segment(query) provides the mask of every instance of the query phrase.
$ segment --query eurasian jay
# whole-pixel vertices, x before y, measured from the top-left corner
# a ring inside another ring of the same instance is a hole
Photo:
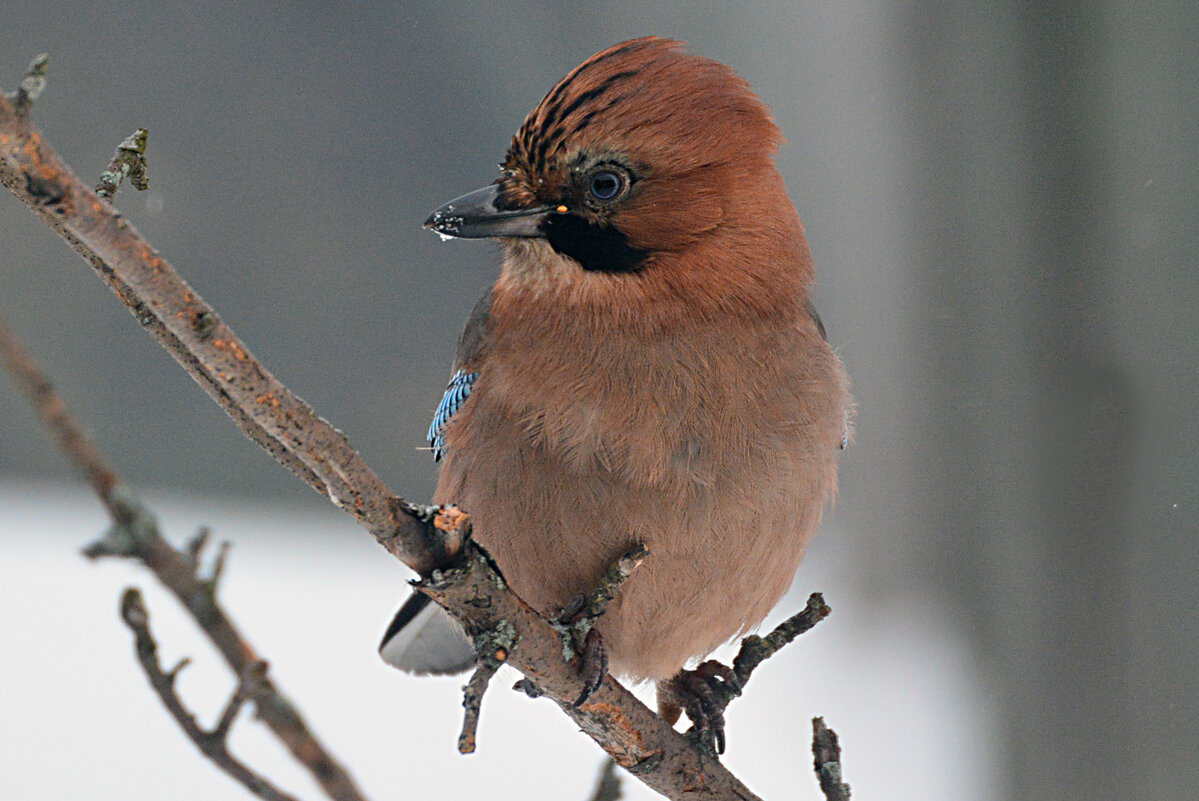
[[[607,568],[636,542],[650,552],[596,625],[615,675],[659,682],[660,707],[673,720],[679,715],[670,680],[689,663],[760,623],[788,588],[836,486],[838,454],[850,436],[847,376],[808,297],[814,269],[802,225],[773,160],[782,137],[761,99],[725,65],[684,52],[679,42],[651,37],[618,44],[591,57],[561,80],[531,112],[512,141],[496,182],[438,208],[425,224],[446,237],[498,238],[504,251],[500,277],[468,317],[446,391],[427,436],[442,468],[434,502],[458,505],[471,516],[474,537],[491,553],[514,592],[543,614],[554,617],[575,595],[593,588]],[[398,612],[379,649],[389,663],[416,673],[458,672],[474,664],[474,651],[458,624],[418,593]]]

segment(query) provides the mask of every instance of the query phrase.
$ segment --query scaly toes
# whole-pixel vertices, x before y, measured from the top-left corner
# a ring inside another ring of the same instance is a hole
[[[584,640],[580,655],[580,673],[584,683],[583,689],[573,705],[576,709],[583,705],[599,688],[608,672],[609,662],[607,652],[604,646],[602,637],[596,629],[592,628],[588,632]]]
[[[723,685],[735,696],[741,694],[743,687],[735,672],[729,667],[712,659],[699,665],[693,670],[682,670],[671,679],[658,683],[658,709],[664,719],[673,724],[678,718],[681,710],[686,712],[701,740],[707,742],[718,755],[724,752],[726,743],[723,710],[727,702],[717,696],[716,688]]]

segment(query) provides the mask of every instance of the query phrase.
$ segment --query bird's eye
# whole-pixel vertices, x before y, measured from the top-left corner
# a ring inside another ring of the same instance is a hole
[[[595,199],[602,202],[609,202],[619,197],[624,191],[627,185],[627,180],[623,173],[610,169],[603,169],[595,172],[590,176],[588,184],[588,192]]]

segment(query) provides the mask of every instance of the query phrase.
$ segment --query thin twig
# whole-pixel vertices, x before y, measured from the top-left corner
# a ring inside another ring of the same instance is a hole
[[[607,569],[596,587],[587,593],[578,595],[558,614],[554,624],[561,634],[563,642],[563,658],[569,661],[577,657],[580,673],[584,678],[584,687],[573,705],[580,706],[592,695],[608,672],[609,660],[598,630],[594,630],[594,625],[602,617],[621,586],[650,554],[642,543],[636,543]]]
[[[462,728],[458,740],[458,751],[463,754],[472,754],[476,749],[476,739],[482,700],[491,679],[502,663],[492,659],[483,659],[478,661],[471,678],[464,689],[463,698],[464,716]]]
[[[225,710],[218,725],[211,731],[203,729],[183,704],[174,687],[178,672],[186,663],[182,662],[169,672],[163,672],[157,657],[157,644],[150,631],[149,616],[140,592],[134,588],[127,588],[121,598],[121,618],[135,635],[135,652],[142,667],[154,690],[177,724],[212,762],[258,797],[270,801],[295,801],[294,797],[284,793],[229,753],[226,742],[229,726],[249,694],[244,682],[240,683]]]
[[[57,441],[68,459],[84,472],[109,513],[113,523],[101,538],[83,550],[87,557],[116,556],[140,560],[174,594],[221,653],[231,670],[242,677],[263,664],[214,598],[224,553],[219,553],[209,579],[201,579],[198,572],[202,547],[208,536],[205,528],[188,544],[186,553],[176,550],[162,537],[156,520],[127,487],[123,486],[100,452],[88,438],[53,387],[10,330],[0,320],[0,356]],[[327,794],[337,801],[363,801],[352,779],[312,733],[294,705],[264,674],[257,678],[255,699],[260,718],[319,782]]]
[[[739,652],[733,661],[733,668],[741,684],[745,685],[753,671],[764,661],[773,655],[800,635],[804,633],[829,616],[831,610],[824,601],[823,595],[817,592],[810,595],[805,608],[781,623],[764,637],[752,635],[743,638]]]
[[[576,640],[575,650],[598,620],[605,614],[608,606],[615,597],[620,587],[645,560],[649,555],[648,549],[642,544],[638,543],[633,546],[609,567],[595,588],[588,593],[577,596],[573,599],[571,604],[558,615],[558,624],[569,627]]]
[[[812,750],[814,758],[814,768],[822,791],[828,801],[850,801],[850,786],[842,781],[841,751],[836,733],[826,726],[822,717],[816,717],[812,719],[813,733]]]
[[[0,356],[9,372],[15,377],[19,388],[26,395],[68,459],[83,472],[91,486],[114,519],[118,516],[118,509],[112,501],[112,492],[117,483],[116,474],[100,452],[92,443],[66,407],[64,402],[10,329],[0,320]]]
[[[463,724],[458,742],[459,752],[463,754],[473,753],[476,746],[476,735],[483,697],[494,674],[508,659],[518,640],[515,630],[510,624],[502,621],[493,628],[474,634],[472,640],[476,653],[476,668],[468,684],[464,689],[463,706],[465,710]]]
[[[230,415],[245,434],[340,508],[352,514],[392,553],[427,579],[422,589],[475,632],[509,624],[520,638],[520,647],[512,652],[508,661],[530,679],[609,754],[651,788],[673,799],[757,798],[721,764],[700,754],[690,743],[609,676],[587,703],[573,707],[583,685],[575,670],[561,659],[561,641],[545,619],[508,590],[494,570],[467,542],[459,560],[447,559],[444,536],[431,525],[436,508],[415,506],[393,494],[337,431],[277,380],[137,231],[80,181],[40,135],[0,97],[0,181],[80,253],[158,341]],[[190,575],[186,558],[170,550],[177,569]]]
[[[240,677],[235,691],[228,701],[213,731],[214,735],[227,739],[228,732],[242,707],[247,700],[257,697],[264,690],[264,682],[269,666],[267,662],[261,660],[249,665]]]
[[[49,65],[49,56],[44,53],[35,57],[30,63],[20,82],[17,90],[6,95],[12,103],[15,111],[18,116],[23,118],[28,116],[34,102],[40,97],[46,86],[46,80],[45,76]]]
[[[809,630],[831,613],[821,593],[811,593],[804,609],[780,623],[767,636],[749,635],[743,639],[739,650],[732,663],[731,675],[727,675],[730,669],[715,662],[700,664],[699,669],[711,666],[718,669],[713,674],[725,679],[721,681],[706,680],[704,711],[708,721],[697,721],[688,731],[689,736],[714,756],[724,751],[723,714],[732,700],[742,694],[745,685],[755,669],[801,634]]]
[[[101,175],[95,191],[98,196],[109,199],[114,196],[121,182],[127,177],[136,190],[143,191],[148,188],[147,164],[145,154],[148,135],[148,129],[138,128],[119,144],[107,168]]]
[[[197,531],[195,535],[187,541],[183,549],[183,553],[193,571],[197,573],[199,572],[201,554],[211,535],[211,530],[206,526],[201,526]]]
[[[604,763],[594,791],[589,801],[618,801],[623,795],[620,780],[616,770],[617,764],[609,758]]]

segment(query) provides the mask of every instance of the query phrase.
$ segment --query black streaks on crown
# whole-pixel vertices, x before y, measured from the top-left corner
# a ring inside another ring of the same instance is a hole
[[[636,80],[653,56],[639,57],[640,51],[663,47],[663,42],[652,36],[623,43],[598,54],[577,67],[557,84],[528,116],[514,138],[504,163],[505,175],[499,182],[500,188],[497,206],[501,208],[518,208],[532,203],[557,204],[558,191],[566,198],[569,187],[557,185],[564,172],[579,166],[555,163],[571,138],[578,135],[607,110],[624,101],[636,91]],[[651,253],[631,245],[626,235],[613,225],[568,212],[551,214],[540,224],[547,241],[556,252],[574,260],[586,271],[619,274],[632,274],[642,271]]]
[[[619,274],[638,273],[645,267],[650,253],[631,245],[623,232],[613,226],[592,223],[574,214],[549,215],[541,226],[548,242],[555,251],[576,261],[585,271]]]
[[[576,67],[549,92],[539,105],[539,109],[554,104],[560,104],[563,96],[579,75],[601,63],[617,56],[643,48],[647,43],[647,39],[632,40],[613,47],[594,56]]]
[[[508,158],[517,157],[534,175],[546,169],[548,159],[560,150],[569,136],[585,129],[597,113],[626,99],[627,93],[614,94],[613,90],[640,73],[640,69],[621,70],[601,79],[594,75],[598,68],[602,75],[602,64],[618,56],[639,50],[649,45],[652,40],[643,39],[628,42],[601,53],[576,68],[554,87],[530,114],[514,138]],[[582,108],[587,112],[577,121],[570,123],[570,116]]]
[[[559,150],[569,134],[584,130],[588,122],[602,109],[618,104],[625,99],[626,95],[622,94],[600,101],[609,90],[626,79],[637,73],[631,70],[614,74],[597,86],[581,93],[566,106],[556,105],[548,109],[545,117],[532,133],[525,145],[526,151],[531,154],[532,165],[544,165],[548,155]],[[589,109],[582,119],[568,127],[567,122],[570,116],[582,106],[593,101],[597,108]],[[532,148],[532,142],[536,140],[536,149]]]

